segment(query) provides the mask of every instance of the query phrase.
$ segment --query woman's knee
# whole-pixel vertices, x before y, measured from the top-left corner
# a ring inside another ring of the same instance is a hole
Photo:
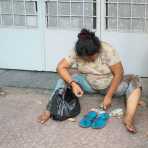
[[[142,92],[142,85],[140,77],[136,75],[131,75],[130,77],[129,86],[127,92],[128,97],[134,90],[139,89],[140,93]]]
[[[132,75],[131,78],[129,85],[131,85],[132,89],[141,88],[142,88],[142,85],[140,77],[136,75]]]

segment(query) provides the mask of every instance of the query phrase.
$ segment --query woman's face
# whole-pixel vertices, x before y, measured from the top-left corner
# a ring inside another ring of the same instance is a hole
[[[97,59],[98,55],[98,53],[95,54],[90,56],[83,57],[84,60],[88,62],[93,62]]]

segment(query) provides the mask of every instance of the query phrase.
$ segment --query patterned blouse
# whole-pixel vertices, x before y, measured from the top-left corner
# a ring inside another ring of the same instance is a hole
[[[107,43],[102,41],[101,44],[102,44],[102,48],[101,53],[99,53],[95,61],[91,62],[88,62],[83,59],[79,58],[76,54],[74,50],[74,48],[69,55],[65,57],[66,61],[70,64],[71,68],[75,64],[79,72],[85,75],[88,82],[91,86],[93,89],[98,90],[107,88],[110,84],[113,78],[113,75],[111,71],[110,66],[121,62],[120,58],[116,50],[111,45]]]

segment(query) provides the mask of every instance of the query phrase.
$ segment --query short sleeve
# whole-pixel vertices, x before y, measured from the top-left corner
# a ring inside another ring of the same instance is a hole
[[[118,63],[121,62],[120,56],[119,55],[116,49],[114,48],[109,44],[105,42],[105,43],[102,44],[102,45],[104,52],[104,59],[106,63],[106,64],[110,65],[110,66]]]
[[[64,57],[66,61],[71,65],[69,66],[72,66],[76,64],[76,55],[74,51],[75,50],[71,50],[71,52],[65,57]]]

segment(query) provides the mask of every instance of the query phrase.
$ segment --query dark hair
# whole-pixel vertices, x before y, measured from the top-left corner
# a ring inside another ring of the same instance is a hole
[[[94,35],[96,34],[95,33],[90,31],[87,29],[83,28],[79,34],[78,35],[78,39],[75,45],[75,51],[77,55],[77,56],[81,57],[85,57],[93,55],[97,53],[100,53],[101,49],[101,43],[98,37]]]

